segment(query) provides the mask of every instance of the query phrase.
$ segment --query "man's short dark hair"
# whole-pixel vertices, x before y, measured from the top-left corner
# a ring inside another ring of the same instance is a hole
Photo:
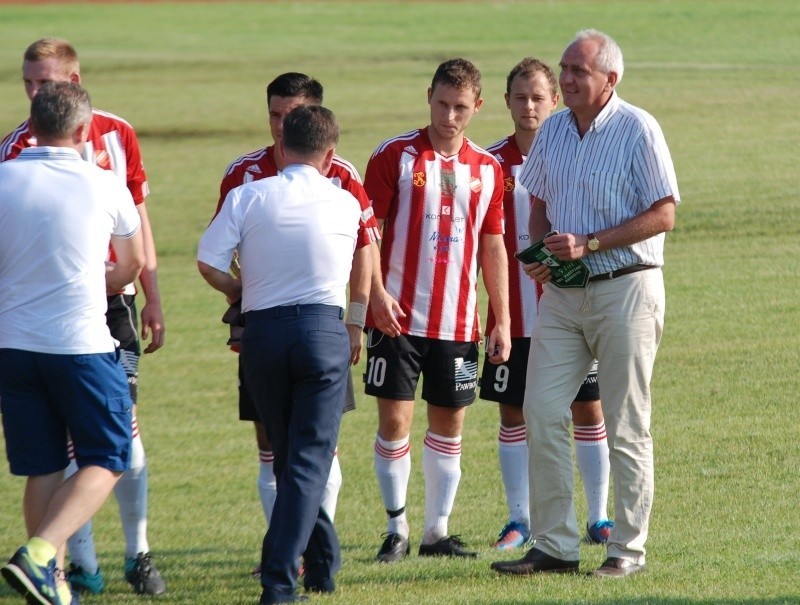
[[[307,157],[326,152],[338,144],[339,130],[338,123],[333,112],[326,108],[318,105],[312,106],[301,106],[294,109],[285,117],[283,124],[283,144],[287,150],[304,157]]]
[[[80,124],[91,122],[92,116],[91,101],[88,92],[77,83],[69,82],[47,82],[41,87],[31,103],[30,127],[34,134],[40,137],[60,139],[68,138],[73,134]]]
[[[267,99],[269,103],[273,96],[288,97],[302,97],[317,105],[321,105],[323,101],[323,88],[320,82],[313,78],[305,74],[296,72],[288,72],[278,76],[271,82],[267,85]]]
[[[507,77],[507,86],[506,93],[509,94],[511,90],[511,85],[516,77],[532,78],[537,73],[542,73],[547,80],[551,95],[553,97],[558,93],[557,80],[554,73],[550,67],[539,59],[531,57],[526,57],[515,66],[510,72]]]
[[[435,88],[437,84],[443,84],[454,88],[458,90],[470,90],[474,93],[476,101],[481,96],[481,73],[473,63],[466,59],[462,58],[454,58],[441,63],[438,67],[432,79],[431,90]]]

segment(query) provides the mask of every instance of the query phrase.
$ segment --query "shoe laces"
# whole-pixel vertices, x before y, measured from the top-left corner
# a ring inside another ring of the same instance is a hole
[[[462,540],[461,541],[460,535],[452,535],[443,539],[443,541],[460,547],[466,547],[466,543]]]
[[[397,542],[403,540],[403,536],[395,532],[383,532],[380,537],[386,542],[390,540],[393,542]]]
[[[518,532],[524,536],[525,534],[525,528],[521,522],[515,521],[510,521],[505,525],[501,531],[498,536],[498,541],[501,541],[514,531]]]
[[[133,572],[134,574],[138,574],[140,578],[144,579],[150,576],[152,568],[152,557],[150,552],[141,554],[137,557]]]
[[[67,576],[64,569],[56,567],[53,571],[53,576],[55,584],[63,583],[67,581]]]

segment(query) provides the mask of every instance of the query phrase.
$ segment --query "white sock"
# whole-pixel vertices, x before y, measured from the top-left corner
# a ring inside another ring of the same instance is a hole
[[[257,488],[263,512],[267,525],[269,525],[277,493],[277,487],[276,478],[274,474],[274,455],[272,451],[268,450],[259,450],[259,472],[257,482]]]
[[[384,506],[389,516],[387,528],[387,532],[399,534],[406,539],[409,535],[409,528],[405,511],[408,484],[410,476],[411,466],[410,444],[408,436],[398,441],[384,441],[377,434],[374,449],[374,466],[380,489]]]
[[[520,522],[530,529],[529,490],[528,465],[528,448],[526,440],[526,427],[524,424],[520,426],[511,428],[500,425],[498,437],[498,455],[508,511],[508,520]]]
[[[343,478],[338,457],[338,447],[334,453],[330,472],[323,495],[321,507],[332,522],[334,521],[339,492],[342,486]]]
[[[587,522],[590,526],[597,522],[608,518],[607,507],[610,468],[609,451],[605,425],[603,421],[599,425],[585,426],[573,426],[573,434],[575,439],[577,464],[583,483],[588,506]]]
[[[135,416],[133,422],[133,436],[131,460],[131,469],[125,472],[115,485],[114,491],[119,507],[123,531],[126,543],[126,558],[135,558],[139,552],[146,553],[150,550],[147,538],[148,490],[148,472],[145,453]]]
[[[461,475],[460,463],[461,455],[461,436],[452,438],[440,436],[427,431],[425,436],[423,450],[423,469],[425,480],[425,528],[422,544],[431,544],[448,535],[448,520],[452,510]]]
[[[90,520],[75,532],[67,541],[67,546],[71,563],[81,568],[89,574],[97,573],[99,566],[97,560],[96,551],[93,539],[92,525],[92,521]],[[78,468],[74,458],[70,455],[70,462],[64,473],[64,479],[67,479],[77,472]],[[71,454],[72,449],[70,444],[69,450]]]

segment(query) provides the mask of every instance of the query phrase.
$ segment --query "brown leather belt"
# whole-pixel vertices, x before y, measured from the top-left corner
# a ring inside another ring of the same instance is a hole
[[[591,276],[588,281],[591,282],[609,280],[625,275],[645,270],[656,268],[655,266],[640,264],[625,267],[612,271]]]

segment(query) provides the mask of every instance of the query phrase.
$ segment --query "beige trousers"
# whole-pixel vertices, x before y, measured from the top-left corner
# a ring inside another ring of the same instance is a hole
[[[570,430],[570,404],[596,357],[598,361],[598,380],[609,445],[614,498],[614,527],[607,545],[608,556],[623,558],[635,563],[644,564],[649,518],[654,492],[650,386],[653,367],[663,328],[665,301],[663,278],[661,269],[650,269],[608,280],[589,283],[585,289],[561,289],[548,284],[539,303],[539,315],[532,337],[523,410],[527,425],[532,535],[537,549],[563,560],[578,560],[582,528],[578,527],[573,498],[574,477]]]

